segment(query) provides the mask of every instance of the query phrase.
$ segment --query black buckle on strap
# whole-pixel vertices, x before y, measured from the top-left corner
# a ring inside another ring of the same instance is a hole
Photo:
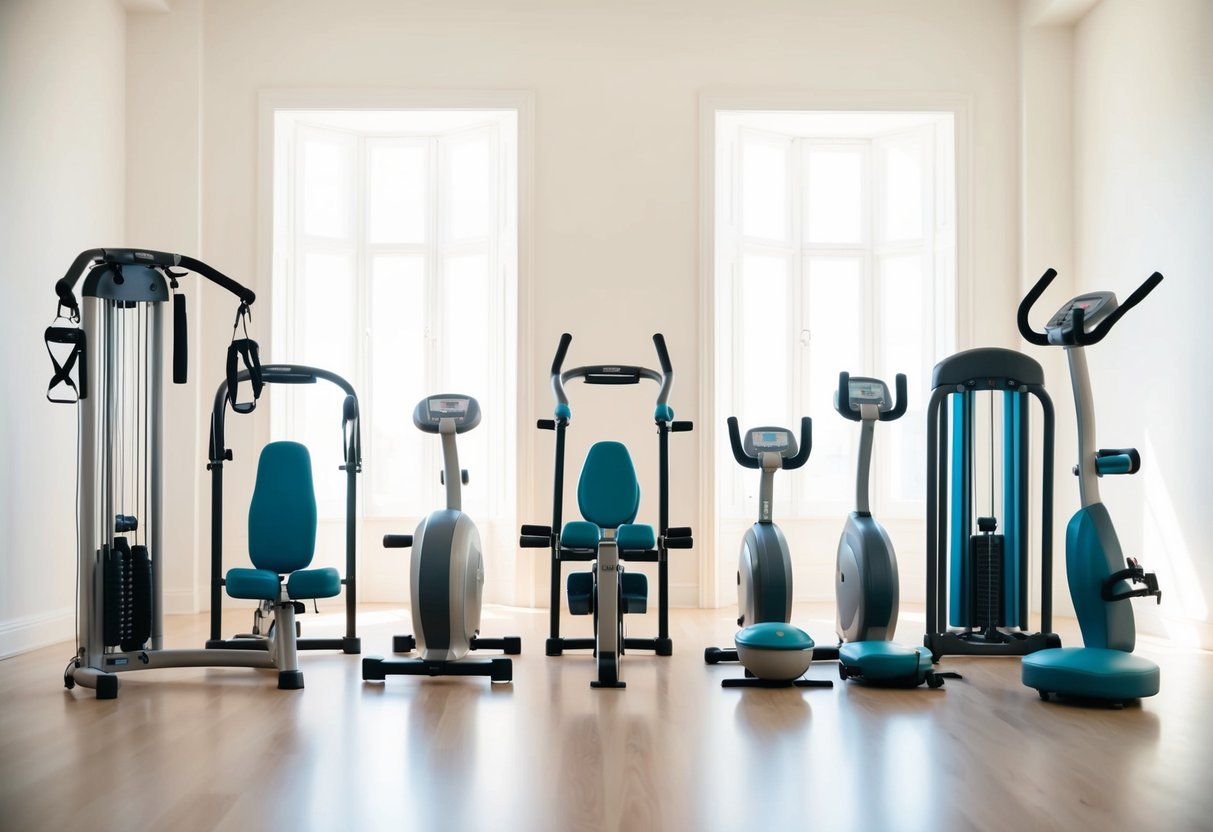
[[[1158,586],[1156,573],[1146,573],[1139,563],[1136,558],[1128,557],[1126,560],[1128,568],[1117,571],[1104,580],[1101,585],[1101,599],[1109,602],[1123,600],[1134,597],[1154,596],[1157,604],[1161,604],[1161,591]],[[1118,592],[1114,591],[1114,587],[1122,581],[1143,584],[1144,588],[1126,590]]]
[[[80,328],[50,326],[45,330],[44,340],[54,368],[54,374],[48,386],[47,400],[54,403],[76,403],[86,398],[88,393],[87,351],[85,332]],[[71,344],[72,348],[65,361],[60,363],[50,344]],[[74,394],[74,398],[56,398],[52,394],[59,385],[66,385]],[[72,372],[75,367],[79,360],[78,384],[72,379]]]

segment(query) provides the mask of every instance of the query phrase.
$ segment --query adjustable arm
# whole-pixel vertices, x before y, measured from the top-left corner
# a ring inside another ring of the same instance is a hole
[[[907,380],[905,374],[898,373],[895,378],[895,403],[892,409],[880,413],[879,418],[880,421],[892,421],[902,416],[908,407]]]
[[[735,460],[743,467],[757,470],[760,466],[760,461],[756,458],[749,456],[744,450],[740,436],[738,421],[736,417],[728,417],[727,422],[729,434],[730,444]]]
[[[807,461],[810,455],[812,446],[812,438],[811,417],[806,416],[801,418],[800,443],[797,454],[793,457],[784,459],[783,466],[784,470],[792,470],[803,466]]]

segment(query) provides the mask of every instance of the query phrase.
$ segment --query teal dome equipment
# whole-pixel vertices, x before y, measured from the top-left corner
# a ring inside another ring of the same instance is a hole
[[[791,682],[805,673],[811,664],[815,643],[802,629],[782,622],[764,622],[744,628],[736,634],[735,639],[739,659],[745,668],[759,679],[777,682]]]

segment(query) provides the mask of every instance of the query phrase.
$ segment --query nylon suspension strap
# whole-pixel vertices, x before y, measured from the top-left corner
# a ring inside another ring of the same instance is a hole
[[[44,341],[53,366],[53,375],[48,387],[47,398],[50,402],[75,404],[88,396],[87,350],[85,332],[80,326],[79,308],[68,308],[68,314],[64,314],[65,305],[60,301],[54,322],[45,330]],[[70,350],[61,362],[53,348],[52,344],[69,345]],[[55,390],[63,386],[72,392],[70,399],[63,393]],[[73,326],[56,325],[61,320],[68,320]],[[76,368],[78,381],[73,379],[72,374]]]
[[[252,315],[248,302],[241,302],[236,314],[233,329],[233,336],[227,352],[226,374],[228,386],[227,395],[233,411],[242,414],[252,413],[264,387],[259,356],[259,347],[256,341],[248,337],[247,324]],[[252,400],[241,403],[237,402],[238,390],[239,365],[242,361],[247,371],[252,391]],[[237,332],[243,327],[244,338],[236,338]]]

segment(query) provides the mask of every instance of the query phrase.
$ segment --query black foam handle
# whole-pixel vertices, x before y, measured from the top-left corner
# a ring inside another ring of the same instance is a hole
[[[554,357],[551,370],[551,375],[558,375],[561,371],[572,337],[570,333],[562,333],[560,340],[555,357]]]
[[[176,293],[173,299],[174,322],[173,327],[173,384],[183,384],[187,382],[188,368],[188,337],[186,299],[182,293]]]
[[[525,524],[521,527],[520,534],[527,536],[538,536],[547,537],[551,535],[552,531],[551,526],[546,526],[529,524]]]
[[[1164,279],[1160,272],[1155,271],[1111,315],[1098,325],[1089,333],[1085,333],[1080,325],[1082,309],[1075,309],[1074,339],[1076,344],[1083,345],[1089,345],[1097,343],[1103,339],[1117,322],[1131,309],[1143,300]]]
[[[1056,269],[1048,268],[1033,287],[1022,300],[1019,306],[1017,316],[1017,322],[1020,333],[1029,343],[1040,346],[1047,346],[1049,342],[1047,333],[1033,330],[1029,322],[1028,317],[1030,310],[1046,289],[1057,275]]]
[[[664,536],[668,539],[690,537],[692,536],[692,527],[671,527],[666,530]]]
[[[796,469],[804,465],[810,456],[812,447],[812,438],[811,417],[806,416],[801,418],[800,446],[795,457],[785,458],[782,467],[786,470]]]
[[[653,335],[653,341],[656,348],[662,372],[668,375],[672,372],[672,366],[664,338],[663,334],[659,333]]]
[[[736,417],[728,417],[727,422],[729,434],[730,444],[735,459],[742,467],[753,469],[757,469],[761,466],[758,459],[750,456],[746,453],[741,441],[738,421]]]
[[[895,403],[893,408],[879,414],[879,421],[892,421],[902,416],[906,411],[908,405],[907,384],[907,378],[904,374],[900,373],[895,376]]]
[[[403,534],[384,534],[383,543],[384,548],[410,548],[413,544],[413,535]]]

